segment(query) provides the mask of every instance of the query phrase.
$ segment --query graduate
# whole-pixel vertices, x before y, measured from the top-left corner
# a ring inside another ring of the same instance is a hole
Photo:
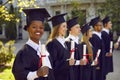
[[[76,18],[73,18],[67,21],[67,26],[68,24],[67,28],[68,26],[69,35],[66,39],[66,44],[68,48],[70,53],[72,54],[70,55],[74,54],[74,58],[76,61],[75,65],[71,66],[70,72],[71,70],[70,74],[70,78],[71,76],[70,80],[81,80],[79,76],[80,76],[80,72],[81,68],[80,70],[80,65],[84,65],[85,61],[86,60],[82,60],[81,46],[79,41],[79,37],[77,36],[79,36],[81,31],[80,26],[80,24],[79,26],[77,19],[78,21],[78,17],[74,17]],[[74,41],[74,51],[73,49],[74,53],[72,53],[71,47],[71,42]]]
[[[112,29],[112,23],[109,17],[108,16],[106,17],[102,20],[104,28],[103,27],[102,34],[102,38],[104,42],[105,48],[105,53],[106,53],[105,58],[106,64],[105,62],[106,66],[106,74],[110,72],[113,72],[113,55],[112,57],[113,50],[113,37],[111,36],[113,36],[110,30]],[[112,47],[109,46],[111,46],[112,44]],[[111,51],[112,51],[112,52],[111,53]]]
[[[75,60],[74,59],[70,59],[69,61],[70,55],[70,53],[65,43],[65,39],[64,37],[66,33],[67,29],[67,24],[64,18],[64,16],[68,13],[63,13],[65,14],[61,14],[54,16],[47,21],[51,21],[52,23],[53,28],[47,43],[47,49],[49,52],[51,56],[53,64],[53,68],[54,72],[55,80],[67,80],[71,79],[68,77],[70,77],[69,75],[70,73],[69,68],[71,67],[68,67],[74,65]]]
[[[94,18],[90,21],[90,25],[94,28],[93,34],[91,39],[90,37],[90,41],[92,45],[94,48],[95,53],[97,53],[99,49],[101,50],[100,55],[98,59],[99,64],[98,65],[96,68],[96,80],[105,80],[105,71],[106,73],[105,66],[105,56],[104,45],[101,35],[102,27],[103,25],[99,16]]]
[[[49,57],[49,53],[48,53],[44,56],[46,60],[46,65],[42,66],[42,59],[43,55],[41,53],[41,44],[40,39],[42,36],[44,32],[44,22],[45,18],[51,17],[50,16],[46,9],[44,8],[37,8],[35,9],[25,9],[23,10],[26,15],[26,20],[27,24],[24,28],[26,32],[27,31],[29,35],[29,39],[23,47],[24,48],[20,49],[16,56],[12,69],[13,74],[15,78],[15,80],[54,80],[54,77],[52,73],[52,67]]]
[[[86,80],[96,80],[96,67],[98,63],[95,59],[97,54],[94,52],[94,48],[90,42],[89,40],[92,36],[92,29],[88,23],[86,24],[85,24],[81,27],[81,31],[83,35],[82,38],[81,43],[82,45],[82,50],[84,47],[83,46],[86,45],[86,53],[87,61],[88,59],[87,65],[84,66],[82,72],[82,76],[83,78],[81,79]],[[83,49],[82,52],[83,54]]]

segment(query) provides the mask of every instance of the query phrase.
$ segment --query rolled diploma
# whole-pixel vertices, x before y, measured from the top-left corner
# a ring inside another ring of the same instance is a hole
[[[119,37],[117,42],[120,42],[120,35]]]
[[[97,63],[98,59],[98,58],[100,54],[101,50],[99,48],[95,59],[92,63],[91,65],[95,65],[94,61],[96,61]]]
[[[42,62],[42,66],[46,66],[46,49],[45,44],[42,44],[41,47],[41,54]],[[47,75],[43,76],[45,77],[49,76]],[[43,56],[45,57],[42,57]]]
[[[74,59],[74,55],[75,43],[74,41],[71,41],[71,55],[70,59]]]
[[[97,55],[95,59],[95,61],[97,61],[101,51],[102,50],[98,49]]]
[[[86,59],[86,45],[83,45],[83,59]]]
[[[112,53],[113,43],[113,41],[110,41],[110,53]]]

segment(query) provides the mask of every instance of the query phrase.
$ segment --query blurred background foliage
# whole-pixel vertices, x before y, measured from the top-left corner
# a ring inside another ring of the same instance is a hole
[[[14,41],[9,41],[6,43],[4,45],[2,41],[0,41],[0,66],[5,65],[11,61],[14,56],[14,52],[15,48],[14,45]]]

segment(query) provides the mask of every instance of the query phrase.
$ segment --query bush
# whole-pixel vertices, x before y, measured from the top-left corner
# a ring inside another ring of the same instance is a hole
[[[14,56],[14,54],[13,54],[15,49],[14,45],[14,41],[9,41],[4,45],[0,40],[0,65],[5,65],[5,64],[10,62]]]

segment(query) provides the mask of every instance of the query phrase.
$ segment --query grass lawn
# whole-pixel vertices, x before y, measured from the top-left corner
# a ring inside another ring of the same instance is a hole
[[[0,80],[15,80],[11,70],[12,69],[12,65],[14,58],[9,65],[4,66],[0,66]]]

